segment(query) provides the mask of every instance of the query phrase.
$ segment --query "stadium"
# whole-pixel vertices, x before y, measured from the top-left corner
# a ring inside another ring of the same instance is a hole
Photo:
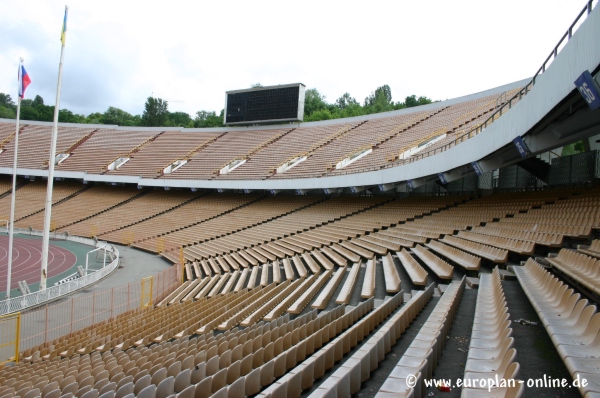
[[[317,122],[253,123],[217,128],[132,127],[62,123],[58,126],[51,225],[56,271],[51,272],[54,293],[15,291],[11,299],[0,302],[0,362],[0,397],[184,397],[414,397],[437,396],[490,397],[600,397],[600,171],[600,13],[590,0],[531,78],[454,99],[390,112]],[[43,230],[52,123],[22,120],[17,134],[14,120],[0,119],[0,221],[9,219],[15,136],[19,138],[15,225],[24,242]],[[126,284],[125,272],[147,268],[143,278]],[[168,265],[157,275],[149,264],[157,259]],[[104,291],[88,292],[97,282],[107,285]],[[87,252],[97,252],[89,273]],[[574,153],[563,150],[577,143],[583,149]],[[119,254],[128,262],[119,269]],[[23,261],[23,273],[34,265]]]

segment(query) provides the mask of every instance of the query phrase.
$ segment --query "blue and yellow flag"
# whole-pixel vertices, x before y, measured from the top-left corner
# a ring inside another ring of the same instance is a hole
[[[62,29],[61,36],[61,41],[63,46],[65,46],[66,39],[67,23],[68,8],[69,7],[65,6],[65,11]]]

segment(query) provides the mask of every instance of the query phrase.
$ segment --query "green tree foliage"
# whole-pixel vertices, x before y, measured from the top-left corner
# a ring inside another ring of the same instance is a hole
[[[422,96],[418,97],[415,95],[407,96],[404,102],[393,102],[391,91],[389,85],[383,85],[374,90],[365,100],[362,106],[357,100],[348,93],[345,93],[332,104],[327,103],[325,97],[314,88],[306,90],[305,101],[304,121],[312,121],[333,119],[358,116],[395,110],[427,104],[432,102],[429,98]]]
[[[44,105],[44,101],[42,97],[40,95],[36,95],[36,96],[33,101],[33,106],[42,106]]]
[[[335,118],[331,111],[329,109],[325,108],[326,109],[320,109],[315,111],[310,115],[309,116],[305,117],[304,121],[311,121],[328,120],[333,119]]]
[[[25,106],[22,102],[21,106],[20,115],[20,119],[22,120],[43,121],[47,121],[49,120],[42,119],[37,109],[31,106]]]
[[[85,123],[86,118],[82,115],[75,114],[69,110],[67,109],[62,109],[60,110],[59,111],[59,116],[58,121],[64,123]]]
[[[12,119],[16,118],[16,108],[15,104],[10,95],[2,93],[0,93],[0,118]]]
[[[217,116],[216,112],[203,110],[196,112],[194,118],[184,112],[168,112],[168,102],[158,98],[148,97],[143,115],[134,115],[115,107],[109,107],[104,113],[94,112],[86,116],[74,114],[68,109],[59,110],[59,122],[98,124],[106,124],[123,126],[190,127],[223,127],[224,109]],[[320,93],[316,88],[307,89],[305,93],[304,114],[304,121],[313,121],[343,118],[401,109],[428,104],[432,102],[428,97],[412,95],[406,97],[403,102],[393,102],[389,85],[383,85],[374,90],[365,100],[363,106],[347,92],[342,95],[332,104],[328,103],[325,96]],[[21,119],[26,120],[51,122],[53,120],[54,106],[45,105],[42,97],[38,95],[33,99],[25,99],[21,101]],[[16,118],[16,104],[9,94],[0,93],[0,118]],[[259,83],[254,83],[251,88],[264,87]]]
[[[155,98],[151,96],[147,98],[145,105],[145,109],[141,118],[143,126],[154,127],[165,126],[168,119],[169,114],[168,109],[168,102],[163,100],[160,98]]]
[[[364,108],[366,108],[368,114],[375,113],[390,111],[395,109],[392,101],[391,88],[387,85],[379,87],[366,98],[365,97]]]
[[[336,100],[335,105],[335,106],[341,110],[343,110],[349,107],[359,105],[355,98],[351,96],[348,92],[345,92],[341,97]]]
[[[9,119],[15,119],[16,117],[16,112],[11,108],[1,105],[0,106],[0,118]]]
[[[562,149],[561,156],[569,156],[574,155],[580,153],[586,152],[585,143],[582,141],[578,141],[565,145]]]
[[[408,108],[423,105],[432,103],[432,100],[426,97],[422,96],[416,98],[416,95],[406,96],[404,103],[404,107]]]
[[[304,113],[305,117],[310,115],[317,111],[330,108],[326,101],[324,96],[319,93],[317,89],[314,88],[312,89],[305,90]]]
[[[14,102],[9,94],[0,93],[0,106],[6,107],[9,108],[14,107],[16,106]]]
[[[125,111],[115,107],[109,107],[99,118],[103,124],[107,124],[123,126],[135,126],[139,124],[134,121],[134,116]],[[95,114],[88,115],[88,121],[90,117]]]
[[[200,128],[205,127],[223,127],[224,113],[223,109],[218,117],[214,111],[202,111],[198,111],[194,120],[194,127]]]
[[[169,113],[167,125],[169,126],[188,127],[194,127],[194,122],[191,118],[190,115],[184,112],[172,112]]]
[[[92,124],[103,124],[103,114],[98,112],[94,112],[96,113],[92,113],[87,116],[86,119],[85,123]]]

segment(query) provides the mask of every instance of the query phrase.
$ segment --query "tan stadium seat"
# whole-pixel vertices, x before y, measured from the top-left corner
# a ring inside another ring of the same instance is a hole
[[[335,273],[327,283],[325,287],[311,306],[313,308],[322,310],[327,306],[333,295],[335,291],[341,282],[343,278],[346,273],[346,267],[339,267]]]
[[[556,257],[548,257],[547,261],[551,264],[595,293],[600,295],[600,259],[593,257],[567,249],[562,249]]]
[[[386,293],[396,293],[400,290],[401,284],[401,280],[397,270],[394,263],[391,253],[387,253],[382,259],[386,289]]]
[[[361,298],[369,298],[373,297],[375,292],[376,272],[376,264],[374,258],[367,261],[365,274],[362,287],[361,294]]]
[[[481,262],[481,260],[479,257],[471,255],[463,251],[450,246],[445,245],[439,241],[432,240],[431,242],[426,244],[427,247],[433,250],[454,262],[462,267],[467,271],[474,270],[479,270]]]
[[[408,274],[413,284],[420,286],[424,286],[427,281],[427,272],[421,266],[408,252],[404,247],[401,252],[396,253],[405,270]]]
[[[434,273],[441,279],[452,279],[453,271],[453,267],[449,264],[433,254],[422,246],[417,244],[412,250],[431,270]]]
[[[361,264],[358,262],[354,263],[347,275],[347,277],[337,298],[336,301],[337,304],[348,304],[351,299],[353,291],[357,282],[358,272],[359,274]]]
[[[586,309],[588,301],[580,298],[579,294],[572,294],[574,292],[530,258],[523,267],[514,267],[515,274],[549,334],[559,354],[573,378],[582,377],[589,374],[591,379],[597,377],[598,372],[589,367],[589,358],[600,358],[600,334],[597,326],[598,316],[589,316],[592,310]],[[584,386],[578,388],[583,396],[588,393],[600,394],[600,386],[594,383]],[[571,326],[570,330],[557,321],[558,315],[562,315],[564,311],[572,313],[566,317]],[[573,304],[573,296],[583,303]],[[588,317],[589,321],[585,324]]]

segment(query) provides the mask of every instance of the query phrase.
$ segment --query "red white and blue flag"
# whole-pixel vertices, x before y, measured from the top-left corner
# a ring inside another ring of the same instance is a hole
[[[23,65],[21,64],[20,63],[18,72],[19,90],[19,98],[23,99],[24,98],[24,94],[26,89],[31,82],[31,80]]]

